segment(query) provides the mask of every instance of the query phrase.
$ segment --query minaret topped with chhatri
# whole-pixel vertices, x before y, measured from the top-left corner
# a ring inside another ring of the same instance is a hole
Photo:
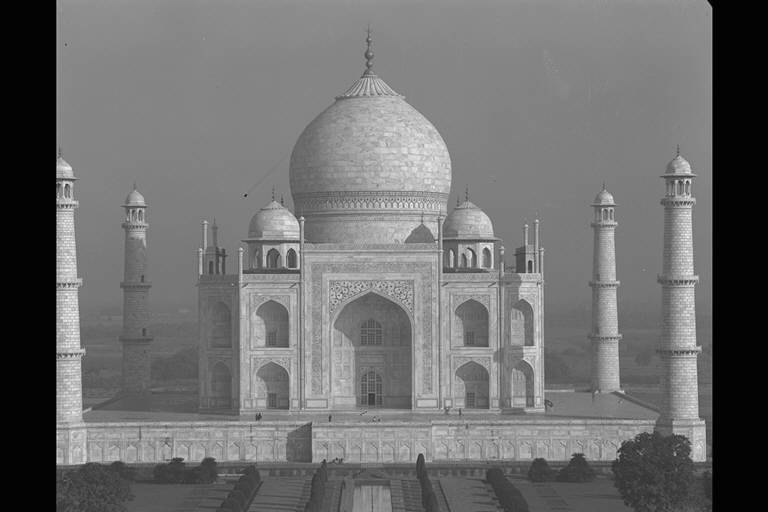
[[[150,344],[153,339],[148,332],[149,317],[148,302],[149,290],[151,286],[147,277],[147,205],[143,196],[139,193],[134,183],[134,188],[126,198],[124,206],[125,216],[122,226],[125,232],[125,256],[124,279],[120,285],[123,290],[123,330],[120,339],[123,345],[123,358],[122,367],[123,393],[141,393],[148,392],[150,385]]]
[[[56,266],[57,288],[56,310],[57,318],[57,422],[76,423],[82,422],[82,379],[81,364],[85,351],[81,346],[79,316],[79,291],[82,281],[78,276],[76,250],[75,225],[75,211],[80,204],[74,197],[74,183],[77,179],[74,175],[72,167],[64,160],[60,149],[57,160],[56,184],[57,224]]]
[[[658,351],[661,361],[661,410],[656,429],[663,433],[685,435],[691,443],[693,461],[706,460],[706,433],[704,421],[699,418],[697,366],[697,358],[701,349],[696,342],[695,287],[699,277],[694,274],[692,226],[692,209],[696,201],[692,194],[692,183],[697,174],[692,173],[691,165],[680,154],[678,145],[677,156],[668,164],[665,174],[661,176],[665,181],[666,193],[661,203],[664,207],[663,273],[657,277],[662,287],[662,324],[660,345]]]
[[[618,331],[617,304],[617,289],[620,283],[616,278],[615,245],[615,229],[617,225],[614,215],[616,205],[613,198],[603,183],[603,188],[596,197],[592,205],[594,212],[594,219],[591,225],[594,231],[593,274],[589,285],[592,289],[592,330],[589,337],[591,341],[592,363],[591,390],[598,392],[620,391],[619,344],[621,337]]]

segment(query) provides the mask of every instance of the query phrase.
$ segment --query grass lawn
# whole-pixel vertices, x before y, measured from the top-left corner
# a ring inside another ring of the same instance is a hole
[[[126,502],[127,512],[170,512],[181,506],[187,497],[189,497],[196,486],[195,484],[171,484],[137,483],[136,482],[131,485],[131,489],[135,497],[133,501]]]

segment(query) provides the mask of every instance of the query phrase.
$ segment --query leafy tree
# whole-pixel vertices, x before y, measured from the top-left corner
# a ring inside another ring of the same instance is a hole
[[[624,442],[618,452],[618,458],[613,462],[614,484],[623,498],[625,504],[631,507],[637,512],[672,512],[686,507],[692,499],[692,485],[694,481],[693,463],[690,457],[691,447],[687,437],[680,435],[665,436],[657,432],[638,434],[635,438]]]
[[[560,470],[557,480],[563,482],[589,482],[595,479],[595,472],[589,465],[583,453],[574,453],[568,465]]]
[[[533,460],[528,472],[528,478],[533,482],[544,482],[554,480],[555,473],[544,458],[537,458]]]
[[[88,463],[76,470],[62,475],[57,481],[57,512],[124,512],[126,508],[124,503],[135,498],[130,490],[130,482],[122,477],[118,472],[96,463]]]

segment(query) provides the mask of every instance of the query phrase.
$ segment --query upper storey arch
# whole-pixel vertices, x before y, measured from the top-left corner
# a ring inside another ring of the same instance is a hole
[[[269,300],[258,307],[256,311],[253,336],[253,345],[261,347],[288,347],[290,338],[289,334],[290,327],[288,310],[281,304],[273,300]]]
[[[510,345],[534,346],[535,342],[534,333],[534,310],[530,303],[524,299],[519,299],[512,307],[510,314]]]
[[[484,305],[474,299],[470,299],[462,303],[456,308],[454,316],[454,330],[453,341],[455,346],[474,347],[489,347],[489,316],[488,311]]]

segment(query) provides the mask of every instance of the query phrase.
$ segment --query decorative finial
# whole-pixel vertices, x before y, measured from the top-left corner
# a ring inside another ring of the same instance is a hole
[[[466,185],[465,192],[465,201],[469,201],[469,187],[470,186]]]
[[[275,187],[273,184],[272,189],[272,201],[275,201]]]
[[[374,55],[372,48],[372,39],[371,35],[370,22],[368,25],[366,43],[367,41],[367,48],[364,54],[366,61],[366,74],[373,74],[372,68],[373,64],[372,62]]]
[[[280,197],[280,202],[283,207],[284,205],[284,198],[282,193]]]
[[[680,146],[681,145],[677,144],[677,154],[676,156],[680,157]]]
[[[61,158],[63,157],[62,148],[59,144],[58,149],[58,157]]]
[[[603,181],[602,190],[605,191],[607,190],[606,187],[605,181]]]
[[[137,190],[137,184],[135,180],[133,183],[134,190]]]

